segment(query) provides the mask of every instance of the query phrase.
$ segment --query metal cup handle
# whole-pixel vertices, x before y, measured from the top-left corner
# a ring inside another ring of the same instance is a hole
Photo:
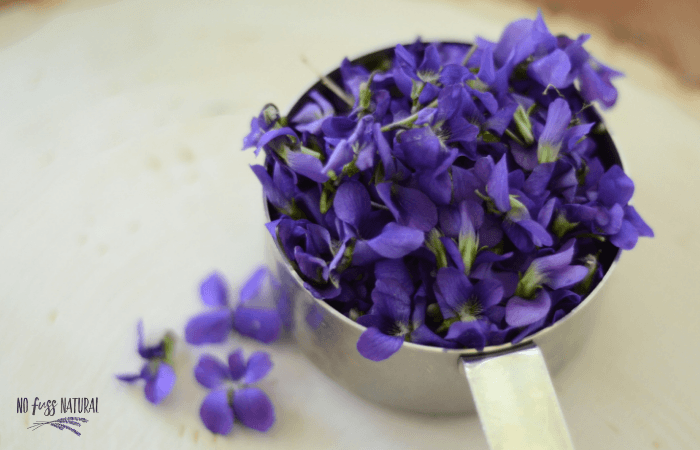
[[[482,357],[462,357],[461,360],[484,432],[491,450],[573,450],[572,442],[541,351],[536,345],[532,344],[519,349],[501,354]]]

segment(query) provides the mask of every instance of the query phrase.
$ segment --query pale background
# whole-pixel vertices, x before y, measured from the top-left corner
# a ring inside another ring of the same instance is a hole
[[[135,353],[135,322],[141,317],[152,342],[168,327],[181,336],[188,317],[202,310],[197,295],[198,280],[216,268],[236,287],[261,262],[265,235],[259,185],[248,167],[254,155],[239,151],[250,120],[267,101],[286,109],[315,78],[299,60],[302,53],[321,70],[330,69],[343,58],[414,38],[468,40],[477,35],[496,40],[505,24],[519,17],[535,17],[535,7],[515,3],[438,1],[244,2],[162,0],[109,2],[82,0],[57,4],[37,2],[8,4],[0,14],[0,425],[0,449],[249,448],[323,448],[356,449],[487,448],[476,416],[432,417],[397,412],[371,405],[341,390],[305,360],[289,342],[267,347],[276,365],[263,384],[277,409],[278,423],[265,435],[237,426],[228,437],[214,437],[199,421],[198,408],[205,394],[190,374],[201,350],[178,345],[176,390],[159,408],[146,403],[141,389],[118,384],[112,374],[137,371],[141,365]],[[687,87],[677,68],[665,69],[635,43],[615,42],[596,16],[584,22],[561,12],[544,15],[553,33],[593,33],[589,48],[599,58],[628,74],[619,84],[619,105],[604,115],[637,186],[633,203],[658,235],[624,255],[608,287],[601,318],[583,352],[554,381],[577,449],[695,449],[700,447],[700,394],[698,352],[700,314],[697,292],[700,216],[695,194],[700,191],[700,95]],[[25,427],[45,417],[16,414],[16,397],[47,399],[99,396],[99,415],[89,415],[81,437],[46,427],[32,432]],[[239,344],[249,351],[265,347],[246,340],[233,340],[216,351],[222,355]]]

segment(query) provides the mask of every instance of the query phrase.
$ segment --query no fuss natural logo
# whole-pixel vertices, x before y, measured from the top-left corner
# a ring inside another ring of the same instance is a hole
[[[69,413],[76,414],[98,413],[98,398],[60,398],[60,413],[63,414]],[[71,416],[49,421],[39,421],[27,428],[33,431],[45,425],[49,425],[54,428],[61,430],[67,429],[78,436],[82,434],[72,427],[80,427],[82,422],[87,424],[88,420],[82,417]],[[37,396],[31,406],[31,414],[35,415],[43,410],[43,415],[51,417],[55,415],[57,411],[58,402],[54,400],[41,401]],[[17,413],[28,413],[30,408],[27,398],[17,398]]]

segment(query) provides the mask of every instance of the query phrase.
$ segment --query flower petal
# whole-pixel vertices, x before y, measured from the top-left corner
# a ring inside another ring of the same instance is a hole
[[[312,155],[294,151],[288,151],[286,156],[289,167],[295,172],[319,183],[323,183],[327,181],[328,177],[324,171],[323,165],[319,159]]]
[[[626,220],[637,229],[639,236],[654,237],[654,232],[650,227],[641,217],[633,206],[629,205],[625,207],[624,218]]]
[[[368,246],[380,255],[389,258],[399,258],[408,254],[422,246],[425,238],[424,233],[421,231],[413,228],[401,226],[394,222],[389,222],[378,236],[372,239],[367,241]]]
[[[228,296],[226,284],[222,276],[216,272],[212,272],[200,285],[200,295],[203,302],[206,305],[214,307],[227,305],[227,296]]]
[[[339,186],[333,201],[333,207],[338,218],[344,222],[354,225],[355,227],[359,227],[360,222],[368,215],[371,210],[371,203],[369,194],[364,186],[360,183],[353,180],[349,180]]]
[[[175,384],[176,378],[175,372],[171,366],[163,362],[160,362],[155,376],[147,380],[145,387],[145,395],[149,402],[157,405],[171,392]]]
[[[399,351],[404,341],[403,336],[388,336],[376,328],[371,327],[364,331],[357,343],[357,351],[364,357],[373,361],[381,361],[387,359],[395,353]]]
[[[515,296],[510,299],[507,304],[505,318],[507,324],[511,326],[525,326],[537,322],[546,316],[551,306],[551,298],[545,289],[540,289],[536,297],[532,301]]]
[[[258,388],[250,387],[234,391],[233,398],[233,410],[237,419],[247,427],[263,432],[267,431],[275,423],[275,414],[274,407],[266,394]]]
[[[211,432],[223,435],[227,434],[232,430],[234,421],[234,415],[229,403],[227,390],[222,389],[210,392],[205,398],[200,408],[200,416],[204,424]]]
[[[208,343],[220,343],[226,340],[232,328],[231,310],[227,309],[221,309],[216,311],[203,313],[192,318],[187,324],[185,331],[185,338],[188,343],[194,345],[200,345]]]
[[[572,286],[583,280],[588,273],[588,269],[586,267],[578,265],[571,266],[566,266],[566,267],[548,272],[547,279],[543,282],[553,289],[558,289]]]
[[[272,362],[268,353],[264,352],[254,352],[249,358],[246,367],[244,382],[248,384],[253,384],[263,379],[269,372],[273,366]]]
[[[210,389],[216,388],[222,384],[224,380],[229,379],[230,376],[228,368],[217,359],[207,354],[201,356],[197,364],[194,369],[194,375],[196,380],[203,386]]]
[[[257,340],[264,343],[270,343],[275,341],[279,337],[281,326],[281,320],[277,311],[272,310],[238,307],[234,313],[233,322],[233,328],[240,334]]]
[[[506,161],[506,156],[504,155],[498,163],[494,167],[488,179],[486,187],[488,195],[492,198],[497,209],[502,212],[508,212],[511,208],[509,195],[508,172]]]
[[[622,225],[618,233],[609,237],[610,242],[614,245],[624,250],[631,250],[637,243],[639,234],[636,228],[627,220],[623,220]]]
[[[233,352],[228,355],[228,372],[233,380],[236,381],[240,380],[244,375],[246,371],[246,367],[244,359],[243,350],[240,348]]]
[[[264,282],[268,276],[271,276],[269,269],[265,266],[261,266],[250,276],[241,288],[239,292],[239,301],[242,305],[246,303],[257,296],[261,290]]]
[[[436,280],[435,293],[437,300],[444,317],[450,317],[454,316],[454,311],[461,310],[472,294],[473,288],[467,277],[463,272],[451,267],[444,267],[438,271]]]
[[[457,322],[451,325],[445,338],[457,342],[466,348],[474,348],[480,351],[483,349],[486,344],[486,337],[484,331],[484,322],[479,320],[476,320],[468,322]]]
[[[568,81],[567,76],[571,69],[571,63],[566,53],[560,49],[555,49],[552,53],[542,58],[531,63],[528,68],[528,74],[534,79],[544,86],[552,85],[556,88],[561,88],[566,87]]]
[[[405,187],[387,182],[388,183],[381,183],[376,186],[378,194],[392,213],[399,224],[423,231],[429,231],[434,228],[438,221],[437,209],[435,205],[428,196],[419,190]]]
[[[625,207],[633,195],[634,189],[634,182],[627,176],[619,165],[614,165],[603,174],[599,181],[598,200],[604,205],[610,209],[615,203]]]

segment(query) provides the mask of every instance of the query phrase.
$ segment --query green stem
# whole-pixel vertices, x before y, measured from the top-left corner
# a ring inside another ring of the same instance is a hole
[[[381,129],[382,132],[389,131],[400,127],[409,125],[416,120],[420,111],[419,111],[403,119],[384,126]],[[437,106],[438,100],[436,99],[422,109],[428,108],[432,108]]]

